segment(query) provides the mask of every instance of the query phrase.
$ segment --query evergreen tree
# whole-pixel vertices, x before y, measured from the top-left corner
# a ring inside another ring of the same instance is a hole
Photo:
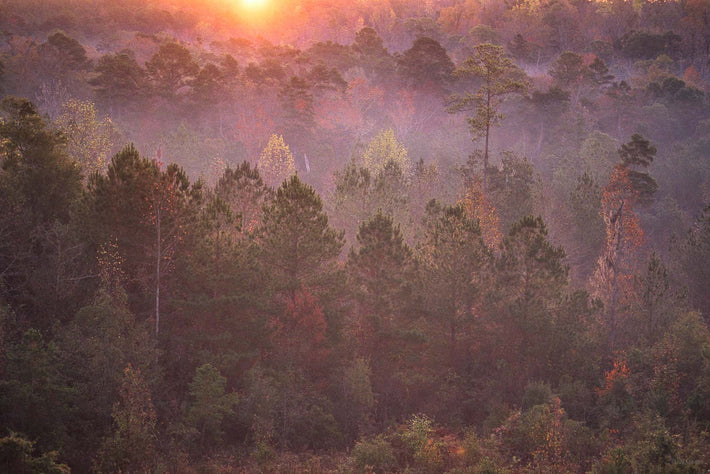
[[[621,166],[625,167],[628,171],[628,178],[640,204],[646,204],[650,203],[658,188],[656,180],[645,171],[639,171],[649,167],[652,163],[657,151],[656,147],[651,145],[652,144],[641,135],[637,133],[632,135],[630,142],[622,145],[618,152],[621,159]]]
[[[335,258],[339,255],[343,245],[343,234],[329,227],[327,215],[323,211],[322,201],[313,188],[307,185],[294,175],[280,186],[273,200],[265,206],[263,220],[258,236],[261,260],[268,266],[275,289],[293,303],[297,289],[305,288],[317,295],[327,291],[327,283],[333,275]]]
[[[358,355],[369,361],[372,371],[372,389],[379,398],[378,422],[411,408],[407,394],[413,388],[409,385],[416,371],[420,369],[421,351],[421,338],[416,335],[415,322],[419,297],[415,294],[416,269],[412,251],[405,242],[398,226],[394,224],[392,217],[378,210],[371,218],[361,224],[357,236],[357,246],[351,249],[346,266],[350,280],[355,306],[349,318],[346,329],[357,344]]]
[[[130,145],[113,157],[106,175],[95,174],[90,177],[83,210],[87,223],[87,239],[95,248],[109,241],[115,241],[123,260],[128,295],[135,298],[141,294],[152,297],[155,332],[159,332],[161,302],[160,298],[165,276],[172,268],[175,254],[182,244],[185,234],[194,222],[197,206],[202,198],[201,183],[191,184],[183,170],[173,163],[163,170],[159,161],[141,157],[134,146]],[[138,305],[139,311],[147,311],[146,300]],[[139,301],[133,300],[128,303],[135,304]]]
[[[20,434],[12,432],[7,436],[0,438],[0,467],[6,472],[20,474],[68,474],[71,472],[69,466],[57,462],[58,452],[54,451],[43,453],[36,457],[35,442],[29,440]]]
[[[0,286],[0,292],[9,304],[18,309],[28,322],[44,329],[50,328],[56,318],[66,319],[65,310],[72,311],[76,304],[81,304],[79,295],[74,293],[77,289],[77,280],[73,280],[83,269],[82,249],[75,238],[72,210],[81,193],[81,176],[79,168],[64,152],[64,140],[60,132],[50,128],[30,101],[7,96],[2,102],[0,114],[0,205],[3,210],[0,216],[0,276],[5,284]]]
[[[145,65],[148,77],[152,82],[155,92],[159,95],[168,99],[177,99],[186,93],[192,82],[199,72],[199,67],[186,47],[177,43],[172,42],[161,45],[159,49]]]
[[[438,348],[438,356],[448,367],[457,368],[461,362],[461,340],[465,344],[471,344],[472,329],[475,316],[481,316],[481,304],[485,293],[484,289],[489,277],[490,253],[483,240],[480,227],[476,218],[468,216],[462,203],[454,207],[446,207],[439,218],[428,231],[424,242],[419,250],[419,256],[422,262],[422,278],[425,297],[425,306],[437,330],[433,342]]]
[[[357,246],[351,249],[347,263],[347,268],[357,305],[353,319],[350,323],[350,329],[359,342],[361,354],[372,361],[374,370],[379,371],[386,362],[387,354],[398,351],[397,347],[403,345],[397,333],[407,326],[407,319],[412,308],[414,295],[412,285],[415,274],[412,251],[404,241],[399,226],[395,226],[391,217],[378,210],[376,214],[361,224],[357,236]]]
[[[470,132],[474,140],[484,138],[483,163],[483,193],[487,193],[488,179],[489,151],[491,129],[499,123],[503,118],[500,108],[503,99],[510,94],[523,92],[527,86],[523,73],[504,52],[502,47],[486,43],[476,45],[474,54],[465,60],[454,73],[460,78],[482,79],[482,85],[474,92],[467,91],[462,94],[454,94],[451,99],[451,103],[448,110],[452,112],[458,112],[472,109],[475,113],[467,118]]]
[[[192,400],[186,415],[186,421],[189,427],[196,432],[200,448],[203,454],[206,450],[219,444],[223,433],[223,421],[233,413],[234,408],[238,401],[237,393],[226,393],[226,380],[215,367],[208,363],[197,368],[193,379],[189,387],[189,393]]]
[[[137,105],[141,99],[145,98],[149,93],[147,76],[145,71],[138,63],[133,52],[129,50],[111,54],[106,54],[100,58],[94,70],[95,76],[89,79],[89,83],[94,89],[97,103],[114,116],[121,118],[124,113]]]
[[[444,87],[451,81],[454,69],[454,65],[446,51],[437,40],[422,35],[416,39],[409,50],[404,51],[397,61],[399,72],[406,81],[417,86]]]

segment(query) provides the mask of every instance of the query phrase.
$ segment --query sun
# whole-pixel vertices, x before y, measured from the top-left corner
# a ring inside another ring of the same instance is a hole
[[[263,7],[267,4],[268,0],[241,0],[241,3],[243,7],[250,9],[258,9]]]

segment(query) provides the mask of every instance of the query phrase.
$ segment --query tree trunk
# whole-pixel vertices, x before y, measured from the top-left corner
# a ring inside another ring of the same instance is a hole
[[[490,88],[487,92],[486,122],[485,138],[484,153],[483,186],[483,192],[484,196],[487,196],[488,167],[489,149],[489,138],[491,118],[490,115],[490,105],[491,95]]]
[[[155,303],[155,331],[156,337],[159,333],[160,309],[160,293],[161,271],[161,264],[160,266],[162,252],[161,245],[161,220],[160,211],[158,210],[156,214],[156,233],[157,237],[156,242],[156,280]]]

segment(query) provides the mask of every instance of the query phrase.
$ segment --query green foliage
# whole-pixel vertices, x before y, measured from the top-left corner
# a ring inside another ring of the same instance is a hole
[[[671,31],[665,33],[659,34],[648,31],[635,31],[633,30],[626,33],[620,40],[620,44],[622,53],[630,58],[649,59],[655,58],[665,52],[671,52],[681,41],[681,37]]]
[[[532,298],[554,299],[567,281],[568,268],[564,264],[565,250],[561,247],[555,246],[549,242],[547,235],[547,229],[541,217],[526,216],[512,226],[508,236],[504,239],[500,265],[500,275],[503,279],[505,285],[516,297],[525,299]]]
[[[5,427],[25,434],[31,438],[40,440],[40,449],[56,448],[67,440],[68,421],[73,414],[72,401],[75,396],[75,389],[70,386],[61,366],[59,350],[54,342],[48,341],[38,329],[29,329],[17,340],[6,339],[3,357],[3,373],[0,379],[0,419]]]
[[[454,65],[445,50],[438,41],[426,36],[420,36],[414,42],[410,48],[403,52],[397,60],[399,72],[404,77],[406,81],[418,86],[432,86],[445,87],[447,83],[451,80],[454,69]]]
[[[93,224],[85,230],[86,241],[95,248],[114,240],[124,261],[123,269],[126,275],[126,286],[131,294],[138,285],[143,297],[153,298],[156,334],[159,330],[160,290],[164,285],[165,276],[171,270],[175,255],[181,250],[185,234],[196,221],[197,207],[202,199],[201,182],[191,183],[184,171],[174,163],[163,169],[158,161],[142,157],[133,145],[129,146],[114,156],[105,175],[96,173],[90,176],[83,205],[83,217]],[[141,301],[128,301],[144,310],[148,298]]]
[[[240,402],[239,416],[249,427],[250,436],[257,443],[257,447],[278,446],[282,449],[311,449],[332,448],[341,445],[342,436],[334,416],[331,402],[303,374],[293,370],[270,370],[258,365],[251,369],[247,375],[245,392]]]
[[[444,469],[446,458],[445,446],[434,436],[433,421],[426,416],[421,414],[412,416],[408,422],[407,428],[399,435],[409,453],[415,466],[416,466],[424,472],[440,472]]]
[[[598,183],[604,183],[608,182],[613,168],[618,162],[619,157],[617,141],[607,134],[595,131],[585,138],[580,148],[579,153],[585,172]]]
[[[332,263],[343,247],[342,233],[331,228],[328,224],[328,218],[322,209],[322,201],[313,188],[305,184],[296,176],[292,176],[279,187],[273,200],[264,207],[264,217],[258,237],[262,258],[272,271],[272,281],[277,290],[291,293],[302,287],[323,290],[322,286],[333,273]]]
[[[638,278],[638,288],[637,316],[633,330],[644,335],[649,344],[655,343],[661,335],[665,333],[670,325],[675,321],[686,306],[682,293],[676,289],[667,268],[655,252],[650,255],[645,273]]]
[[[399,228],[394,223],[391,217],[379,211],[367,221],[361,224],[357,236],[358,248],[353,247],[349,254],[347,266],[354,285],[358,290],[357,298],[363,307],[362,309],[372,317],[379,313],[381,318],[385,319],[399,316],[407,305],[412,296],[411,282],[414,270],[411,250],[404,241]]]
[[[79,167],[66,154],[61,133],[49,127],[32,103],[25,99],[5,97],[0,110],[0,206],[3,210],[0,220],[0,276],[7,284],[0,287],[0,291],[11,306],[22,307],[29,324],[46,330],[58,319],[65,319],[82,297],[73,293],[77,286],[72,280],[81,270],[81,251],[71,224],[74,216],[74,206],[81,192],[81,177]]]
[[[495,208],[500,219],[501,229],[509,229],[513,223],[527,215],[532,215],[536,206],[536,197],[539,192],[539,176],[536,176],[534,168],[528,159],[509,152],[502,154],[500,167],[494,166],[488,168],[489,182],[488,197]]]
[[[649,204],[658,188],[656,180],[645,171],[640,171],[639,168],[644,169],[649,167],[652,163],[657,151],[655,146],[650,145],[649,141],[639,134],[633,134],[630,142],[623,144],[619,150],[619,155],[623,166],[629,169],[628,175],[633,190],[636,194],[640,202]]]
[[[105,438],[95,460],[95,469],[100,472],[135,471],[144,471],[151,470],[157,463],[158,454],[156,448],[156,415],[151,398],[150,392],[139,368],[134,368],[129,363],[124,370],[123,379],[119,394],[119,399],[114,405],[112,411],[112,417],[114,424],[114,432],[112,436]]]
[[[550,69],[549,74],[555,81],[558,86],[564,89],[568,89],[578,84],[587,74],[587,69],[584,65],[582,56],[578,54],[569,51],[565,51],[559,56]]]
[[[391,382],[393,377],[399,376],[410,367],[417,356],[410,346],[408,336],[412,323],[411,315],[417,299],[413,291],[413,283],[416,273],[412,252],[404,241],[398,226],[394,224],[392,218],[378,211],[375,215],[361,225],[357,237],[359,246],[350,250],[346,267],[353,290],[352,296],[356,305],[346,325],[347,332],[352,336],[359,354],[367,358],[372,365],[373,373],[372,381],[375,392],[386,394],[381,402],[382,409],[386,411],[390,409],[389,403],[402,403],[401,395]]]
[[[377,80],[381,81],[389,77],[395,68],[390,55],[384,46],[382,38],[378,34],[376,30],[370,27],[364,27],[357,32],[351,48],[357,60],[358,65],[362,67],[368,77],[372,80]]]
[[[46,44],[51,46],[56,50],[60,57],[64,67],[68,70],[79,69],[86,66],[88,62],[86,51],[82,45],[75,39],[68,36],[63,31],[58,31],[48,36]]]
[[[425,307],[437,330],[432,342],[438,354],[443,359],[448,356],[448,365],[455,367],[461,362],[460,345],[466,346],[470,341],[472,323],[483,295],[484,288],[489,277],[490,253],[482,238],[479,222],[468,216],[463,206],[460,204],[454,207],[446,207],[440,216],[428,230],[424,241],[418,250],[419,258],[422,264],[422,280],[424,291]]]
[[[343,229],[347,242],[355,242],[357,232],[361,223],[365,221],[372,213],[369,202],[372,195],[372,175],[368,169],[357,165],[353,160],[345,165],[343,170],[334,172],[335,190],[329,204],[334,208],[331,214],[334,224],[339,228]]]
[[[6,472],[10,472],[20,474],[67,474],[71,471],[68,466],[57,462],[58,453],[54,451],[50,452],[44,453],[37,457],[34,456],[35,448],[35,442],[29,440],[22,435],[14,432],[12,432],[7,436],[0,438],[0,467]]]
[[[708,202],[710,139],[707,54],[710,43],[707,1],[503,2],[390,0],[373,2],[308,1],[281,13],[273,3],[253,15],[221,0],[190,9],[187,0],[6,0],[1,3],[0,89],[37,100],[6,98],[0,116],[0,431],[0,471],[61,473],[67,470],[120,472],[702,472],[710,470],[710,375],[708,210],[689,222]],[[118,129],[136,143],[106,164]],[[440,97],[451,90],[450,112],[466,112],[467,122],[448,119]],[[307,185],[294,175],[306,152],[311,164]],[[458,166],[469,137],[478,143],[465,167]],[[535,77],[535,89],[527,96],[526,76],[505,51]],[[594,301],[583,289],[591,285],[598,291]],[[596,259],[599,271],[587,282]]]
[[[371,381],[372,377],[372,370],[366,358],[356,358],[345,369],[342,377],[343,393],[343,407],[341,412],[345,417],[345,428],[355,437],[362,435],[369,430],[373,421],[372,416],[375,405],[375,398]]]
[[[390,472],[396,467],[396,461],[393,449],[384,437],[380,435],[370,440],[363,440],[356,443],[352,453],[355,467],[361,471],[373,470],[375,472]]]
[[[137,62],[131,50],[101,56],[95,68],[96,75],[90,79],[89,83],[94,89],[99,103],[113,112],[120,117],[121,113],[136,105],[139,100],[148,94],[148,81],[146,73]]]
[[[522,407],[524,411],[534,406],[546,404],[552,399],[552,391],[549,385],[541,382],[531,382],[526,387],[522,402]]]
[[[467,92],[462,95],[453,95],[450,111],[455,112],[471,109],[475,110],[475,115],[467,118],[472,136],[477,139],[487,136],[491,127],[496,125],[502,120],[503,116],[499,109],[502,99],[509,94],[523,92],[526,87],[522,71],[517,68],[509,57],[505,55],[503,47],[484,43],[476,46],[474,54],[465,60],[461,66],[455,71],[457,77],[465,78],[470,77],[484,79],[483,85],[474,93]]]
[[[683,278],[683,283],[688,286],[690,303],[696,308],[701,311],[706,319],[710,313],[710,295],[706,289],[710,283],[710,205],[706,205],[700,215],[683,236],[674,242],[673,249],[674,263],[679,273]]]
[[[568,446],[568,427],[565,422],[566,416],[558,398],[554,397],[549,402],[540,405],[536,405],[523,412],[516,412],[497,430],[495,436],[501,450],[506,453],[509,459],[517,460],[521,468],[552,472],[567,472],[575,469],[575,465]]]
[[[61,145],[65,142],[58,132],[50,129],[33,104],[25,99],[6,97],[2,103],[0,129],[0,154],[3,172],[0,181],[0,188],[5,199],[12,199],[8,204],[26,209],[25,219],[35,225],[47,224],[56,219],[66,221],[73,202],[77,197],[80,190],[80,172],[75,163],[63,152]]]
[[[215,185],[214,192],[217,197],[229,205],[230,209],[239,219],[239,230],[246,233],[251,233],[256,229],[262,218],[263,205],[271,198],[273,194],[264,181],[256,167],[252,168],[249,162],[245,161],[234,169],[227,167]]]
[[[137,323],[127,307],[124,288],[110,289],[108,282],[103,282],[102,287],[91,304],[80,309],[72,320],[57,336],[60,356],[64,374],[75,391],[73,401],[77,414],[72,425],[71,442],[66,442],[65,455],[71,459],[74,466],[87,465],[86,451],[96,452],[102,437],[109,435],[111,427],[111,408],[122,383],[125,367],[129,364],[142,368],[148,383],[154,386],[159,384],[158,352],[154,342],[150,340],[147,328]]]
[[[219,443],[222,433],[223,420],[233,414],[234,407],[238,402],[237,393],[226,393],[226,380],[215,367],[207,363],[197,368],[195,375],[189,387],[189,391],[192,401],[187,411],[186,420],[187,425],[197,432],[200,446],[204,449]]]
[[[194,60],[189,50],[184,46],[177,43],[171,42],[162,45],[146,64],[146,69],[148,77],[151,81],[156,93],[168,99],[174,99],[184,94],[191,81],[199,73],[199,66]]]
[[[456,76],[460,78],[482,78],[482,83],[475,92],[465,92],[461,94],[454,94],[451,98],[448,112],[455,112],[471,110],[475,113],[467,118],[470,132],[474,140],[485,139],[484,148],[484,177],[483,192],[487,193],[487,180],[490,133],[492,128],[500,123],[504,117],[501,108],[503,100],[509,95],[515,93],[523,93],[527,87],[524,74],[505,53],[503,47],[486,43],[475,46],[473,55],[466,59],[455,71]]]

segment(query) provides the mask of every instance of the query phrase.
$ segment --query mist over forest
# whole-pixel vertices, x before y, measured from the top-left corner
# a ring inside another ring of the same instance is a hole
[[[2,0],[0,9],[0,471],[13,473],[122,472],[216,473],[221,472],[603,473],[710,472],[710,3],[706,0],[122,0]]]

